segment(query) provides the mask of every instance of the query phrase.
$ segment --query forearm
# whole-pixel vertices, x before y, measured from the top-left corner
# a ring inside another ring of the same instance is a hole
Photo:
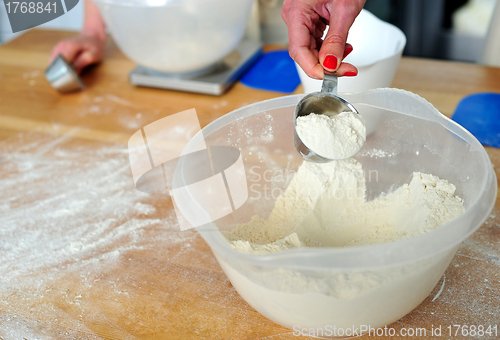
[[[106,36],[105,25],[104,21],[96,4],[91,0],[85,0],[85,7],[84,22],[82,31],[82,35],[91,36],[103,42],[106,40]]]

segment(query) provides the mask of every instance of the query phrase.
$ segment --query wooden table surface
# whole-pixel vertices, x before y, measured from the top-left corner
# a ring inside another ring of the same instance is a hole
[[[128,82],[128,73],[136,65],[121,54],[112,41],[108,43],[104,62],[83,74],[86,91],[67,95],[56,94],[43,77],[51,48],[61,39],[75,33],[33,30],[0,47],[0,261],[0,339],[296,339],[292,331],[276,324],[257,313],[239,296],[225,276],[207,245],[195,231],[178,231],[170,199],[158,195],[141,193],[134,189],[127,153],[127,139],[141,127],[162,117],[195,107],[203,126],[216,118],[242,106],[282,95],[250,88],[238,83],[226,94],[220,97],[135,87]],[[439,325],[500,325],[500,233],[497,201],[496,207],[481,229],[463,244],[443,278],[429,296],[417,309],[390,326],[396,329],[421,327],[428,330]],[[414,92],[427,99],[449,117],[463,96],[480,91],[500,92],[500,69],[462,63],[403,58],[392,86]],[[500,154],[498,149],[486,148],[499,176]],[[458,335],[444,338],[469,338]],[[434,339],[429,333],[422,339]]]

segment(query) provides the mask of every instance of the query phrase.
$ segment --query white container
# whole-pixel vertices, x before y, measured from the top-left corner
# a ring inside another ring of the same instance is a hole
[[[353,46],[353,50],[350,55],[345,58],[344,61],[352,64],[358,68],[358,75],[354,77],[340,77],[338,83],[338,92],[346,92],[351,93],[360,92],[376,88],[390,87],[406,43],[406,38],[403,32],[395,26],[381,20],[368,11],[363,9],[350,29],[347,42]],[[296,64],[305,93],[317,92],[321,90],[322,81],[308,77],[302,69]]]
[[[219,230],[232,230],[236,224],[248,222],[253,215],[268,217],[275,204],[274,188],[283,193],[288,184],[285,180],[268,182],[270,177],[294,173],[303,160],[293,146],[293,113],[296,105],[303,95],[287,96],[253,104],[229,113],[208,125],[192,139],[184,150],[184,155],[197,150],[202,140],[208,146],[230,146],[240,149],[243,157],[250,198],[232,214],[197,229],[210,247],[233,286],[250,305],[265,316],[286,327],[312,328],[326,330],[333,326],[346,330],[351,327],[369,326],[377,328],[394,322],[415,308],[425,299],[442,276],[461,243],[481,226],[493,208],[497,192],[496,178],[487,153],[476,138],[457,124],[441,114],[428,102],[409,92],[393,89],[377,89],[362,93],[343,96],[353,104],[366,119],[368,127],[378,126],[355,158],[362,164],[365,173],[368,199],[372,199],[409,181],[414,170],[435,175],[456,185],[456,194],[464,200],[465,212],[448,223],[427,233],[395,242],[365,246],[337,248],[298,248],[268,255],[244,254],[233,249]],[[184,196],[173,195],[177,206],[187,220],[192,223],[197,219],[189,213],[197,202],[187,190]],[[176,172],[182,178],[198,175],[201,167],[188,167],[181,157]],[[377,180],[368,180],[373,172],[377,172]]]
[[[212,65],[226,56],[235,48],[242,38],[250,13],[252,0],[108,0],[95,0],[108,28],[119,47],[128,57],[139,64],[155,70],[172,73],[183,73],[201,70]]]

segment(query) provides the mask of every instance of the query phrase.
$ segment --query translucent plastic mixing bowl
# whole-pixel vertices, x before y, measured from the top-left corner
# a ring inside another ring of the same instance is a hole
[[[489,158],[481,144],[467,131],[438,112],[431,104],[411,93],[393,89],[377,89],[358,94],[342,96],[355,105],[373,131],[356,158],[363,165],[367,187],[367,198],[371,199],[409,182],[414,171],[433,174],[456,185],[456,194],[463,198],[466,209],[464,213],[450,222],[425,234],[395,242],[368,246],[337,248],[301,248],[268,255],[250,255],[233,250],[217,227],[229,231],[238,223],[247,222],[255,214],[267,219],[278,195],[284,191],[302,159],[295,150],[293,140],[293,114],[295,106],[302,96],[288,96],[253,104],[227,114],[207,126],[189,143],[184,152],[189,154],[204,137],[208,146],[224,145],[240,148],[244,161],[249,197],[245,204],[232,214],[197,229],[209,245],[224,271],[239,294],[255,309],[275,322],[293,329],[312,328],[325,330],[324,336],[342,335],[328,333],[334,326],[345,330],[361,326],[379,327],[392,323],[411,311],[425,299],[442,276],[462,241],[479,228],[491,211],[497,194],[496,178]],[[179,209],[189,221],[189,208],[197,202],[189,197],[174,196]],[[182,159],[178,166],[179,177],[199,170],[192,168],[185,168]]]
[[[172,73],[182,73],[200,70],[212,65],[226,56],[235,48],[241,39],[249,17],[252,0],[99,0],[95,0],[106,23],[114,39],[122,51],[130,58],[139,64],[160,71]]]

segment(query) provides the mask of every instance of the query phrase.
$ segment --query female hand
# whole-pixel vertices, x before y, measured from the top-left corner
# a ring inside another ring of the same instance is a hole
[[[52,50],[49,62],[51,63],[60,53],[64,57],[66,61],[72,64],[77,72],[81,73],[84,68],[92,64],[100,62],[103,57],[106,39],[106,34],[104,21],[100,14],[98,7],[90,0],[85,0],[85,19],[82,31],[78,37],[61,41]]]
[[[87,35],[81,35],[75,38],[61,41],[52,49],[50,60],[51,63],[60,53],[68,63],[72,64],[77,72],[81,73],[84,68],[92,64],[100,62],[103,56],[105,44],[105,40],[99,38],[95,36]]]
[[[338,76],[356,76],[358,71],[355,66],[341,61],[352,51],[352,46],[346,43],[348,32],[355,19],[363,7],[366,0],[285,0],[282,11],[282,16],[288,27],[290,56],[295,60],[308,76],[317,79],[322,79],[325,73],[331,73],[336,72]],[[322,37],[327,25],[330,26],[324,41]]]

